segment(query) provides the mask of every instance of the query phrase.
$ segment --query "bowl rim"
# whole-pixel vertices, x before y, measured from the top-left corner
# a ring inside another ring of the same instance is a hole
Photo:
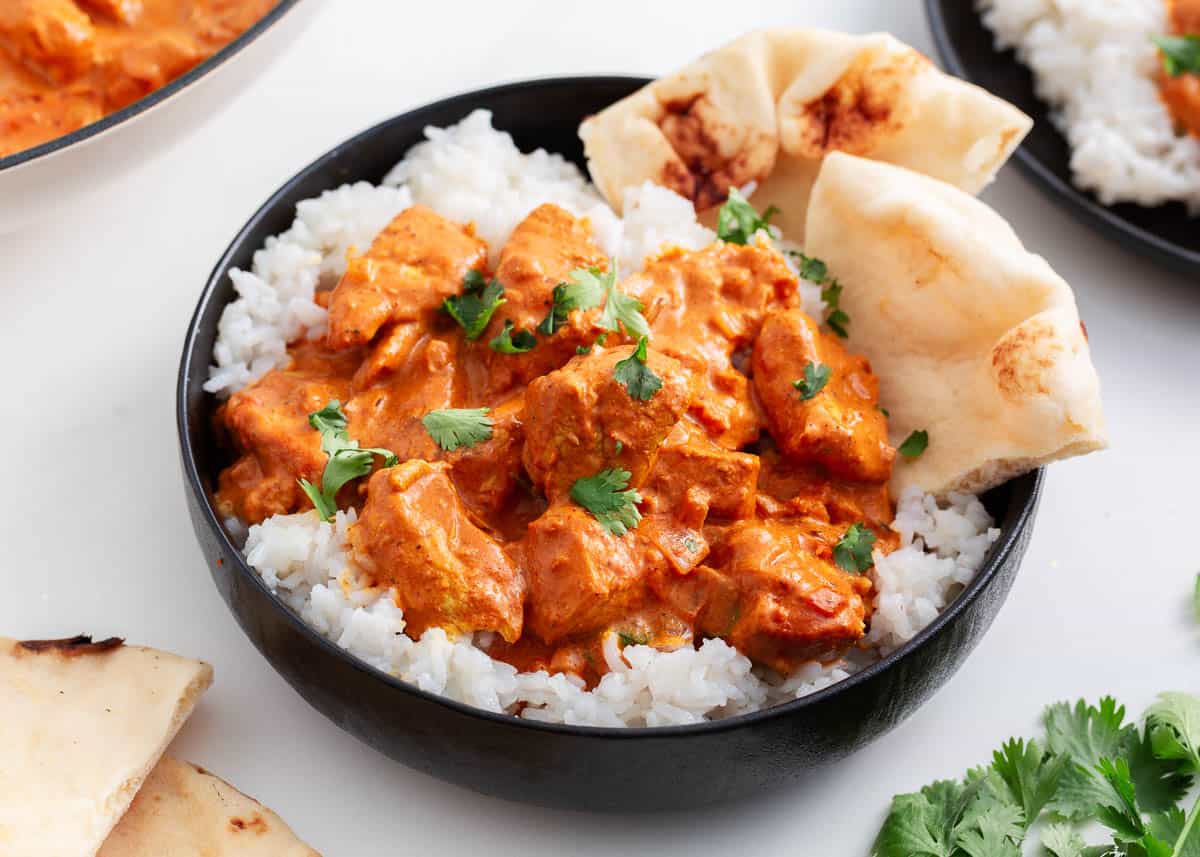
[[[491,96],[547,86],[584,86],[615,82],[644,83],[648,78],[625,75],[578,75],[525,79],[467,91],[418,106],[380,121],[337,144],[299,170],[276,189],[236,233],[211,270],[188,324],[177,377],[175,418],[186,485],[202,511],[204,522],[226,554],[235,558],[236,571],[225,566],[226,573],[237,573],[268,600],[307,641],[346,665],[389,686],[393,690],[449,709],[457,713],[503,726],[536,732],[617,740],[638,740],[725,732],[798,712],[850,691],[908,660],[977,600],[999,574],[1034,516],[1045,478],[1044,467],[1018,478],[1030,478],[1028,494],[1014,514],[1010,506],[1011,526],[1002,529],[976,576],[936,618],[907,643],[856,673],[800,698],[727,718],[690,724],[649,727],[605,727],[543,722],[487,710],[426,691],[365,662],[320,633],[268,588],[261,576],[251,568],[218,517],[197,464],[188,403],[189,377],[197,363],[209,364],[211,355],[196,353],[200,321],[209,308],[233,258],[259,223],[274,213],[298,184],[393,124],[419,122],[419,114],[432,109],[452,109],[458,102],[477,101]]]
[[[1162,237],[1126,219],[1098,200],[1091,192],[1082,190],[1065,180],[1037,157],[1023,141],[1013,153],[1017,166],[1047,194],[1105,235],[1128,246],[1132,240],[1135,248],[1180,271],[1194,273],[1200,270],[1200,253]],[[974,83],[951,34],[943,9],[943,0],[924,0],[926,16],[937,53],[949,72],[960,79]],[[1036,96],[1048,116],[1052,108]],[[1054,132],[1061,136],[1061,132],[1051,123]],[[1154,206],[1137,206],[1149,210]],[[996,49],[998,53],[1013,53]],[[1020,62],[1014,55],[1013,62]],[[1196,220],[1200,226],[1200,216]]]
[[[276,23],[302,0],[278,0],[273,7],[240,35],[203,61],[168,83],[126,106],[78,129],[33,147],[0,158],[0,174],[6,171],[65,149],[75,144],[99,135],[151,109],[185,89],[234,56]]]

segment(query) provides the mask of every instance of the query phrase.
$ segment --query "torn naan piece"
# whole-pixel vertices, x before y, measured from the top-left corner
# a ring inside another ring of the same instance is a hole
[[[278,815],[201,768],[164,755],[147,779],[125,815],[104,844],[97,857],[283,857],[321,857],[318,853],[300,841]]]
[[[761,211],[774,204],[780,211],[774,222],[793,241],[802,241],[809,195],[824,156],[835,150],[905,166],[975,193],[987,185],[1030,129],[1033,122],[1017,108],[978,87],[942,73],[922,54],[887,34],[851,35],[815,29],[782,29],[751,33],[648,85],[588,119],[579,127],[592,179],[620,214],[625,191],[650,180],[692,200],[700,213],[724,203],[730,188],[756,183],[753,201]]]
[[[828,156],[811,196],[805,253],[823,260],[843,287],[839,305],[849,316],[849,347],[868,356],[881,385],[880,403],[888,410],[892,443],[899,444],[914,431],[928,431],[928,448],[916,459],[897,458],[890,489],[896,497],[911,485],[936,495],[952,491],[980,492],[1046,463],[1100,449],[1107,445],[1099,383],[1072,291],[1041,257],[1027,252],[1007,222],[984,203],[946,183],[891,165],[838,153]]]
[[[66,640],[20,642],[0,637],[0,802],[0,854],[27,857],[93,857],[119,819],[213,677],[211,666],[148,648],[125,646],[119,638],[96,642],[83,636]]]

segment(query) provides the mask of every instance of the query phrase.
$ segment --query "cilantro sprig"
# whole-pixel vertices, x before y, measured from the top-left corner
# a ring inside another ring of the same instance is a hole
[[[637,526],[642,517],[637,505],[643,499],[635,489],[628,489],[631,472],[618,468],[604,470],[594,475],[576,480],[570,491],[571,499],[591,513],[610,534],[621,536]]]
[[[489,341],[489,346],[493,351],[504,354],[518,354],[525,353],[537,346],[537,340],[534,334],[526,329],[514,330],[514,323],[506,318],[502,332]]]
[[[907,459],[913,460],[919,457],[927,449],[929,442],[929,436],[927,431],[923,430],[914,430],[897,448],[898,452]]]
[[[470,269],[464,278],[462,294],[448,297],[443,301],[442,309],[463,327],[467,340],[477,340],[487,327],[496,310],[506,302],[503,286],[496,280],[487,281],[477,269]]]
[[[624,386],[631,398],[640,401],[648,401],[661,389],[664,381],[648,366],[647,337],[641,336],[637,346],[631,355],[615,364],[613,373],[616,380]]]
[[[962,781],[939,781],[916,793],[897,796],[873,846],[872,857],[1018,857],[1031,828],[1039,821],[1041,853],[1055,857],[1190,857],[1200,854],[1200,800],[1186,813],[1179,806],[1200,767],[1200,699],[1180,693],[1166,693],[1146,712],[1143,728],[1125,721],[1125,710],[1109,697],[1095,705],[1058,703],[1045,709],[1045,741],[1008,740],[994,755],[990,766],[969,771]],[[1088,846],[1083,835],[1092,821],[1106,828],[1110,844]]]
[[[809,361],[805,366],[802,378],[792,382],[793,387],[799,392],[801,401],[808,401],[816,397],[826,385],[831,378],[832,370],[826,365]]]
[[[488,416],[489,408],[476,409],[441,409],[428,412],[422,419],[422,423],[429,434],[440,447],[447,451],[453,451],[463,447],[470,447],[490,439],[493,433],[493,420]]]
[[[1152,38],[1162,55],[1164,69],[1169,76],[1176,77],[1186,73],[1200,74],[1200,35],[1193,34],[1178,36],[1161,36]]]
[[[836,279],[830,276],[827,265],[824,261],[797,251],[788,251],[796,261],[800,275],[804,279],[822,287],[821,298],[827,307],[825,323],[839,338],[847,339],[850,317],[840,306],[840,301],[844,288]]]
[[[876,539],[875,533],[861,523],[853,523],[833,549],[833,557],[836,564],[846,572],[861,574],[874,566],[873,549]]]
[[[722,205],[718,213],[717,234],[720,240],[741,245],[746,245],[759,230],[768,229],[770,218],[779,211],[775,206],[771,206],[760,216],[757,211],[736,188],[730,188],[726,202]]]
[[[323,520],[332,520],[337,512],[336,496],[342,487],[351,480],[367,475],[372,471],[375,456],[383,457],[383,468],[392,467],[398,463],[398,457],[389,450],[380,448],[360,448],[357,441],[350,438],[348,432],[348,420],[341,408],[340,402],[335,400],[328,403],[323,409],[309,414],[308,419],[310,426],[321,433],[321,448],[328,458],[318,487],[304,478],[297,480]]]
[[[571,310],[587,310],[600,305],[606,294],[605,275],[597,268],[577,268],[568,273],[568,280],[555,286],[552,292],[552,304],[550,310],[536,330],[546,336],[551,336],[565,323]]]

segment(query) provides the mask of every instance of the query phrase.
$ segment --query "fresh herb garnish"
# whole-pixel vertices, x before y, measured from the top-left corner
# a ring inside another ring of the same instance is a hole
[[[1181,36],[1162,36],[1152,38],[1162,54],[1164,68],[1167,74],[1174,77],[1187,73],[1195,73],[1200,74],[1200,35],[1189,34]]]
[[[555,286],[552,292],[552,304],[549,312],[536,329],[545,336],[551,336],[565,323],[571,310],[586,310],[600,305],[606,295],[606,288],[601,270],[597,268],[579,268],[568,273],[568,281]]]
[[[1124,709],[1107,697],[1095,707],[1084,702],[1052,704],[1045,713],[1046,742],[1009,740],[994,754],[991,766],[970,770],[962,781],[940,781],[913,794],[898,795],[872,849],[873,857],[1019,857],[1029,830],[1044,817],[1050,822],[1041,828],[1041,852],[1052,857],[1192,857],[1200,853],[1200,800],[1187,815],[1178,805],[1191,785],[1191,775],[1200,769],[1200,698],[1169,692],[1147,711],[1143,729],[1124,722]],[[1112,842],[1107,845],[1087,845],[1079,829],[1096,821],[1108,829]]]
[[[879,412],[883,414],[886,418],[890,418],[890,414],[889,410],[884,407],[880,405],[875,406]]]
[[[639,645],[645,645],[650,641],[647,635],[624,631],[618,631],[618,637],[622,646]]]
[[[719,240],[741,245],[746,245],[757,231],[768,228],[770,218],[779,211],[772,205],[760,216],[757,211],[742,195],[736,188],[730,188],[727,200],[721,207],[718,215],[717,232]]]
[[[626,335],[650,338],[651,332],[648,323],[642,313],[644,306],[637,298],[626,295],[617,288],[616,279],[616,264],[614,260],[610,271],[596,278],[605,293],[605,302],[597,323],[606,330],[620,333],[623,326]],[[597,269],[589,269],[588,273],[594,275]]]
[[[819,285],[825,284],[828,280],[828,272],[826,263],[820,259],[808,256],[800,251],[791,250],[787,253],[797,260],[800,277],[806,280]]]
[[[627,489],[631,475],[628,471],[618,468],[602,470],[594,476],[580,478],[572,485],[570,496],[573,501],[589,511],[609,533],[620,536],[637,526],[641,519],[641,514],[636,505],[643,499],[635,489]]]
[[[532,332],[525,330],[514,330],[514,323],[506,318],[502,332],[489,341],[489,347],[494,351],[504,354],[516,354],[525,353],[533,349],[537,344],[537,340]]]
[[[495,280],[486,283],[482,274],[477,269],[471,269],[464,277],[463,285],[464,289],[463,294],[446,298],[441,307],[463,327],[467,340],[475,340],[483,333],[496,310],[505,302],[503,286]]]
[[[831,369],[826,365],[818,363],[808,362],[805,366],[803,372],[803,378],[792,382],[793,387],[799,391],[801,401],[807,401],[813,399],[827,384],[831,376]]]
[[[446,451],[453,451],[461,447],[471,447],[492,437],[493,429],[493,422],[488,416],[489,408],[476,409],[443,409],[430,411],[422,419],[423,425],[437,444]]]
[[[321,449],[328,457],[319,488],[305,479],[298,480],[302,489],[312,502],[322,519],[328,521],[333,519],[337,511],[336,495],[348,481],[371,473],[375,456],[383,457],[383,467],[391,467],[398,463],[397,456],[389,450],[377,448],[360,448],[357,441],[350,439],[347,428],[348,420],[338,401],[331,401],[322,409],[308,415],[309,426],[321,432]]]
[[[924,430],[915,430],[897,448],[901,455],[910,460],[916,459],[925,451],[928,446],[929,440],[928,432]]]
[[[648,401],[663,385],[662,379],[647,365],[647,339],[643,335],[639,340],[637,346],[631,355],[615,364],[613,374],[615,379],[624,386],[631,398],[641,401]]]
[[[874,565],[872,552],[876,539],[875,533],[860,523],[852,524],[834,548],[833,555],[836,564],[845,571],[853,573],[863,573]]]
[[[848,338],[849,315],[840,308],[840,300],[844,287],[834,278],[830,277],[826,262],[793,250],[790,254],[798,260],[799,273],[802,278],[822,287],[821,298],[828,310],[825,320],[826,325],[840,338]]]

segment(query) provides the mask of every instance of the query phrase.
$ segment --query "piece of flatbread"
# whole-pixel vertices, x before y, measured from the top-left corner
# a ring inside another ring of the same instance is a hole
[[[168,756],[163,756],[142,787],[129,809],[101,848],[98,857],[321,857],[318,853],[300,841],[278,815],[201,768]]]
[[[760,211],[773,204],[780,210],[773,222],[793,241],[803,242],[807,202],[823,158],[835,150],[905,166],[976,193],[988,184],[1033,124],[1019,109],[973,85],[941,73],[925,56],[887,34],[852,35],[813,29],[781,29],[750,33],[652,83],[584,121],[580,127],[591,176],[611,205],[620,213],[625,191],[651,180],[692,200],[700,213],[722,204],[731,188],[758,183],[752,199]]]
[[[1099,383],[1071,289],[1041,257],[1028,252],[1005,220],[985,204],[949,184],[891,165],[835,152],[826,159],[811,198],[805,252],[824,261],[830,274],[844,286],[839,305],[849,314],[849,348],[867,355],[881,383],[881,404],[888,410],[892,443],[899,444],[915,429],[929,432],[928,449],[912,462],[898,456],[891,486],[896,497],[910,485],[938,495],[951,491],[980,492],[1053,460],[1090,452],[1107,446]]]
[[[209,665],[151,649],[126,646],[117,638],[94,643],[87,636],[67,640],[22,642],[0,637],[0,857],[93,857],[130,804],[136,792],[213,678]]]

